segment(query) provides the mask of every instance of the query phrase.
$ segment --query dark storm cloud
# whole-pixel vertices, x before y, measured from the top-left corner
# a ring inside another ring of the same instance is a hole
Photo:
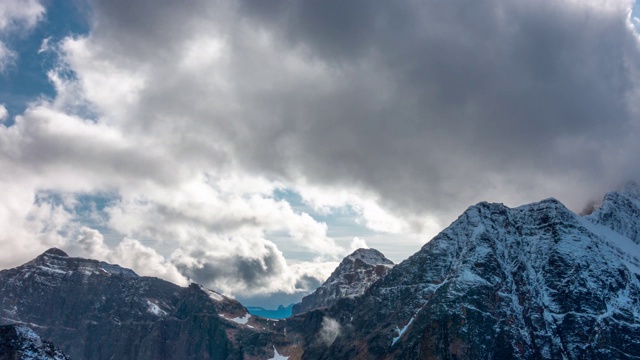
[[[216,254],[208,253],[202,250],[194,250],[189,255],[191,261],[185,261],[184,257],[174,260],[176,268],[185,276],[195,282],[209,286],[231,286],[237,289],[248,289],[252,290],[269,288],[272,281],[281,277],[286,270],[286,263],[274,245],[264,246],[265,250],[262,255],[255,253],[251,257],[232,253]]]
[[[355,54],[361,54],[369,45],[376,26],[376,19],[380,18],[386,10],[392,10],[393,6],[366,0],[356,0],[347,2],[336,0],[323,1],[317,0],[295,2],[287,1],[266,2],[257,0],[244,0],[240,2],[242,9],[260,23],[278,27],[281,35],[296,46],[313,46],[322,56],[351,57]]]
[[[559,174],[584,178],[595,177],[609,167],[611,153],[629,152],[624,162],[637,168],[631,157],[634,149],[628,148],[629,134],[638,131],[638,118],[631,105],[637,98],[638,42],[626,21],[627,9],[621,4],[538,1],[531,2],[491,1],[362,2],[355,6],[341,2],[281,2],[279,7],[265,6],[262,2],[246,1],[245,5],[251,15],[270,27],[294,48],[302,46],[312,59],[322,59],[335,68],[339,79],[334,93],[304,102],[306,126],[289,143],[294,143],[293,160],[309,178],[332,182],[348,182],[367,185],[396,206],[425,207],[445,207],[482,199],[492,174],[525,182],[531,176],[552,179]],[[602,189],[614,185],[609,177],[600,187],[587,180],[585,187]],[[281,99],[291,111],[283,116],[300,114],[303,110]],[[629,177],[639,172],[622,169],[614,178]],[[294,127],[297,121],[292,118],[286,121]],[[477,193],[464,195],[465,188]]]
[[[638,40],[627,19],[630,2],[577,1],[380,1],[298,1],[265,2],[246,0],[238,3],[172,2],[97,2],[95,40],[137,58],[154,71],[134,113],[137,127],[149,133],[170,129],[189,141],[177,143],[173,151],[204,163],[222,150],[225,161],[243,166],[249,172],[296,181],[303,176],[310,183],[361,189],[378,195],[385,206],[401,213],[435,214],[449,219],[470,204],[482,200],[516,203],[554,196],[579,209],[591,193],[603,191],[639,173],[633,154],[637,153],[638,117]],[[220,35],[225,42],[226,63],[194,75],[187,75],[166,58],[197,32]],[[231,85],[227,88],[212,86],[207,81],[220,71]],[[290,57],[304,62],[307,72],[291,71]],[[263,33],[269,41],[260,42]]]

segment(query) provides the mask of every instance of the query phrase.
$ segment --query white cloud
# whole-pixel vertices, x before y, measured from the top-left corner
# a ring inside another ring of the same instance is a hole
[[[50,37],[48,37],[43,39],[39,48],[37,52],[39,54],[46,52],[52,51],[53,49],[52,44],[50,43],[52,38]]]
[[[0,124],[7,120],[9,116],[9,114],[4,104],[0,104]]]
[[[72,246],[76,252],[133,267],[136,271],[182,282],[188,279],[202,281],[231,293],[295,292],[327,275],[327,270],[352,248],[369,245],[393,252],[394,260],[405,258],[473,202],[481,200],[500,201],[513,205],[554,195],[579,208],[589,195],[603,191],[622,178],[640,176],[636,159],[638,134],[639,54],[637,34],[629,29],[628,1],[544,1],[533,3],[490,0],[488,4],[445,2],[366,3],[355,11],[329,4],[319,13],[310,2],[281,2],[274,12],[250,2],[201,2],[179,3],[92,1],[92,29],[86,36],[65,38],[57,44],[42,43],[42,50],[57,51],[61,62],[48,73],[57,93],[54,99],[36,101],[10,126],[0,126],[0,185],[0,243],[12,253],[0,256],[0,266],[16,265],[52,245]],[[354,212],[361,225],[376,233],[370,236],[332,238],[330,225],[273,194],[276,189],[299,193],[307,207],[326,217],[346,209]],[[37,2],[11,1],[0,4],[0,29],[32,28],[45,12]],[[105,192],[114,196],[103,212],[104,224],[100,231],[78,221],[79,195]],[[35,200],[44,190],[64,196],[62,205],[51,199]],[[132,22],[132,14],[146,14]]]
[[[24,29],[28,30],[32,28],[44,17],[45,9],[38,0],[3,0],[0,4],[0,33],[5,32],[14,31],[20,29]]]
[[[4,43],[5,42],[0,41],[0,74],[4,73],[7,69],[14,65],[17,56],[15,52],[8,48]]]
[[[61,207],[51,203],[44,198],[38,199],[35,190],[28,184],[16,181],[8,176],[4,178],[0,177],[0,185],[4,191],[0,195],[0,247],[8,250],[0,253],[0,263],[4,267],[17,266],[31,259],[48,248],[56,246],[61,247],[66,243],[66,234],[72,225],[70,223],[72,216]]]
[[[350,251],[352,252],[361,248],[368,249],[369,247],[364,239],[363,239],[356,237],[355,236],[351,243],[350,247]]]
[[[153,249],[142,244],[138,240],[126,238],[120,242],[109,256],[109,260],[122,266],[134,269],[141,275],[159,277],[173,282],[182,286],[186,286],[188,282],[184,275],[179,272],[175,266],[166,260],[163,256],[159,254]]]
[[[341,333],[342,330],[340,325],[335,319],[325,316],[322,320],[322,326],[319,332],[318,337],[319,335],[319,340],[323,342],[327,346],[331,346],[335,340]]]
[[[44,17],[45,9],[38,0],[3,0],[0,4],[0,38],[9,36],[19,32],[29,31]],[[14,65],[17,59],[17,55],[15,51],[9,48],[4,41],[0,40],[0,74],[4,72],[10,67]]]

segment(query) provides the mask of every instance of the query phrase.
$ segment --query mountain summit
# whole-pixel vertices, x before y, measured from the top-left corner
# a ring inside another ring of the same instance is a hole
[[[292,313],[297,314],[319,308],[328,307],[336,303],[339,299],[346,298],[353,298],[361,295],[376,281],[384,277],[393,266],[394,264],[380,252],[374,249],[367,249],[361,248],[344,258],[328,279],[313,293],[303,298],[301,303],[294,305]]]

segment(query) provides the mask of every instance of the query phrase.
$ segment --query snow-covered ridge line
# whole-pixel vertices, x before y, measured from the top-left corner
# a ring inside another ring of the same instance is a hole
[[[115,264],[112,264],[97,260],[74,257],[69,257],[66,253],[59,249],[55,248],[51,248],[32,260],[23,265],[30,267],[34,267],[49,273],[54,274],[68,276],[77,272],[84,275],[115,275],[136,278],[140,276],[133,271]]]

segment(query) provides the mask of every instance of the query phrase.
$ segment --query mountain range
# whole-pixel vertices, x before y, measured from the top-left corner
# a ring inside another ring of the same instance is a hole
[[[0,323],[27,326],[73,359],[495,359],[640,359],[640,188],[632,183],[621,190],[606,194],[601,204],[586,216],[577,215],[553,198],[514,208],[500,204],[483,202],[470,207],[454,222],[405,261],[395,265],[374,249],[361,249],[346,257],[322,286],[293,307],[293,316],[279,321],[252,315],[239,302],[196,284],[184,288],[156,278],[139,276],[133,271],[99,261],[70,257],[60,249],[51,249],[18,268],[0,271]]]

